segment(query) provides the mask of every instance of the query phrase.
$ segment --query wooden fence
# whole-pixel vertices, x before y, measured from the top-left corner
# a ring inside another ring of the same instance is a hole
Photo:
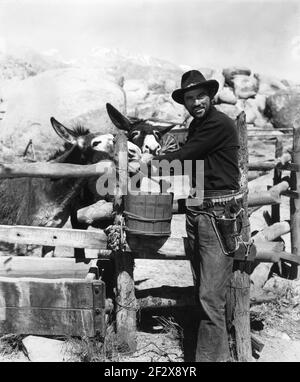
[[[17,258],[4,256],[0,258],[0,332],[13,331],[17,333],[55,334],[74,333],[70,328],[74,322],[77,335],[105,335],[105,295],[105,289],[99,277],[102,259],[110,259],[115,265],[115,294],[114,309],[116,317],[116,328],[120,343],[132,351],[136,349],[136,312],[143,303],[138,304],[135,295],[133,274],[134,258],[185,260],[185,237],[170,237],[159,247],[152,241],[144,242],[133,250],[126,244],[123,251],[113,252],[107,249],[107,236],[102,230],[89,231],[22,226],[0,226],[0,240],[8,243],[29,244],[98,249],[96,257],[86,259],[86,264],[75,264],[74,260],[57,258],[45,259],[27,257]],[[279,221],[279,198],[282,193],[291,198],[291,218],[292,254],[284,252],[281,243],[274,242],[256,243],[256,261],[278,261],[282,259],[296,265],[300,264],[299,234],[300,230],[299,211],[299,180],[300,152],[300,123],[294,127],[293,163],[284,167],[271,163],[248,164],[247,139],[247,131],[244,116],[240,116],[238,123],[239,134],[242,145],[240,157],[240,167],[242,171],[242,187],[247,190],[247,170],[274,170],[274,184],[277,194],[271,188],[262,200],[253,200],[250,194],[243,199],[244,207],[268,204],[272,204],[272,222]],[[231,283],[227,317],[231,324],[235,329],[235,337],[237,360],[248,362],[251,358],[249,299],[250,282],[249,277],[249,261],[237,255],[235,259],[237,264]],[[27,177],[85,177],[104,174],[107,168],[104,164],[84,166],[63,164],[37,163],[28,163],[20,165],[0,164],[0,178]],[[117,180],[117,192],[114,204],[114,209],[116,213],[115,224],[118,224],[122,211],[122,191],[126,185],[127,177],[120,175]],[[282,182],[280,175],[283,170],[292,171],[290,190],[280,186]],[[126,152],[127,142],[124,133],[119,133],[116,146],[116,154],[121,151]],[[121,170],[120,174],[127,174],[127,160],[126,155],[118,166]],[[245,241],[251,239],[247,215],[243,237]],[[64,321],[57,313],[65,310],[70,313]],[[165,298],[166,305],[176,305],[174,298]],[[73,295],[84,296],[83,300],[71,299],[66,296]],[[38,294],[39,298],[31,300],[28,295],[36,294],[39,290],[44,292]],[[52,291],[44,304],[42,296],[47,296],[47,290]],[[12,324],[13,319],[12,312],[20,318]],[[24,299],[17,298],[21,289]],[[55,316],[55,329],[50,325]],[[74,281],[67,284],[64,280],[69,278]],[[8,299],[9,291],[16,297]],[[63,293],[64,284],[69,292]],[[80,315],[85,319],[76,319]],[[25,308],[27,313],[22,316]],[[44,314],[47,309],[50,314]],[[34,321],[34,327],[29,323]],[[41,265],[45,261],[45,268]],[[94,328],[87,331],[87,327]]]

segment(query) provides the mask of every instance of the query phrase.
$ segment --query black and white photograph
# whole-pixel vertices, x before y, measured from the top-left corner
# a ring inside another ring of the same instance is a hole
[[[104,376],[124,376],[133,379],[143,376],[201,376],[201,363],[276,363],[300,361],[300,13],[300,2],[295,0],[0,0],[0,363],[98,363]]]

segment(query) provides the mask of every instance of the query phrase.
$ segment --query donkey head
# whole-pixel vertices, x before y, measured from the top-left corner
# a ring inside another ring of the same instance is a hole
[[[50,159],[56,162],[61,162],[77,164],[89,164],[98,162],[105,159],[111,159],[113,155],[114,136],[111,134],[98,134],[92,133],[80,126],[78,126],[72,130],[66,127],[52,117],[50,120],[55,131],[65,142],[65,151],[59,151]]]
[[[111,105],[112,104],[107,103],[106,106],[108,114],[111,120],[118,129],[125,130],[127,133],[129,141],[133,143],[141,149],[142,153],[149,153],[155,155],[157,155],[160,151],[162,149],[161,142],[162,137],[176,125],[173,124],[165,126],[150,124],[152,123],[142,120],[137,120],[133,122],[126,117]]]

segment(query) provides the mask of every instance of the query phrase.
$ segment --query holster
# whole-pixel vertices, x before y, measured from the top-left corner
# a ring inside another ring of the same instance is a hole
[[[239,247],[239,243],[238,239],[239,233],[237,229],[237,225],[236,218],[215,217],[218,232],[220,236],[220,239],[222,243],[225,254],[230,254],[236,251]]]
[[[233,255],[238,249],[241,241],[240,237],[242,226],[242,215],[243,209],[239,208],[237,211],[235,207],[234,209],[232,202],[225,206],[225,215],[221,216],[215,216],[216,230],[217,235],[219,239],[221,246],[225,255]]]

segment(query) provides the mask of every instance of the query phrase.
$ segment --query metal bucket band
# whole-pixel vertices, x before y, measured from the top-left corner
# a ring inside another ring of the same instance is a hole
[[[170,222],[172,218],[173,217],[161,218],[148,218],[137,215],[134,214],[130,212],[125,210],[123,213],[124,215],[135,220],[147,222],[153,222],[151,223],[160,222]]]
[[[169,236],[171,235],[171,231],[157,232],[150,232],[138,230],[134,230],[127,227],[125,227],[125,229],[126,233],[135,234],[133,235],[150,236],[159,236],[157,237]]]

